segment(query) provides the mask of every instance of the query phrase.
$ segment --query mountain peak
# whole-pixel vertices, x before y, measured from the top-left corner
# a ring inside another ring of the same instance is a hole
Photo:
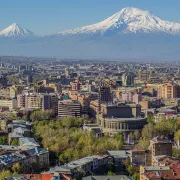
[[[0,32],[0,36],[9,37],[15,37],[26,36],[30,36],[34,35],[34,33],[24,28],[20,27],[17,23],[14,23],[12,24],[8,27]]]
[[[122,9],[118,12],[145,12],[149,13],[149,12],[138,8],[132,7],[126,7]]]
[[[60,33],[65,35],[68,34],[85,34],[98,33],[102,35],[106,34],[107,33],[113,33],[111,34],[118,33],[151,33],[156,34],[160,33],[171,34],[180,34],[180,24],[166,21],[161,19],[148,11],[143,10],[136,8],[131,7],[127,7],[122,9],[120,11],[106,19],[98,23],[91,25],[71,30],[70,30]]]

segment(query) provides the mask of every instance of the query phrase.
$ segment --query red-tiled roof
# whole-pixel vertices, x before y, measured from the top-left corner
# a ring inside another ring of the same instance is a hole
[[[179,179],[180,180],[180,170],[178,169],[172,169],[170,170],[169,170],[165,171],[167,170],[163,171],[159,171],[159,172],[163,179],[171,179],[169,180],[177,179],[175,180]]]
[[[143,174],[150,180],[155,180],[153,179],[159,180],[157,179],[161,180],[161,177],[159,173],[157,172],[159,171],[155,171],[151,172],[147,172]]]
[[[169,167],[172,169],[180,169],[180,163],[176,163],[178,164],[173,164]]]

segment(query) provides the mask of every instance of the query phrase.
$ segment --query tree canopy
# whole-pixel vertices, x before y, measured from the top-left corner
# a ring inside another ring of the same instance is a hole
[[[50,151],[54,152],[59,155],[59,161],[62,163],[66,163],[73,160],[90,155],[96,154],[102,152],[106,150],[118,150],[122,148],[123,144],[123,135],[120,133],[116,134],[112,137],[108,136],[105,136],[101,138],[96,138],[94,132],[90,131],[85,131],[82,129],[82,125],[85,119],[82,118],[66,117],[65,118],[59,119],[55,121],[54,120],[46,121],[36,121],[34,124],[35,133],[36,137],[42,140],[42,143],[45,148],[49,148]]]

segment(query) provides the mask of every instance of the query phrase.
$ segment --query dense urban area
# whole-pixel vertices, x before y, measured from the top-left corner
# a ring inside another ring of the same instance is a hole
[[[180,180],[180,67],[179,63],[173,62],[169,63],[163,62],[127,62],[76,60],[49,58],[34,58],[6,56],[0,58],[0,179],[13,180],[130,180]]]

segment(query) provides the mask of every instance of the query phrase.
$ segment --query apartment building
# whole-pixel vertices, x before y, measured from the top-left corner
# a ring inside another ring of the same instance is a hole
[[[139,71],[138,74],[138,79],[143,82],[147,82],[150,76],[150,72],[146,70],[141,70],[143,71]]]
[[[34,162],[36,162],[38,165],[40,169],[47,169],[47,168],[49,164],[49,151],[46,149],[41,148],[37,147],[25,148],[25,147],[23,148],[19,146],[13,146],[1,145],[0,150],[1,153],[0,158],[0,167],[1,167],[0,171],[4,169],[8,169],[12,167],[15,164],[13,163],[18,163],[20,164],[22,168],[22,172],[24,173],[28,172],[32,172],[32,170]]]
[[[40,94],[35,94],[32,93],[25,95],[25,108],[30,109],[40,109],[42,106],[42,96],[41,98]]]
[[[62,100],[64,101],[60,101],[58,104],[58,117],[65,117],[69,116],[76,117],[80,117],[81,115],[81,105],[78,101],[70,100]]]
[[[0,106],[7,107],[11,110],[14,109],[18,108],[17,107],[17,100],[15,99],[0,99]]]
[[[167,99],[172,98],[176,98],[180,97],[180,86],[171,82],[167,82],[169,83],[166,83],[159,85],[158,90],[158,97],[160,98]]]
[[[92,156],[88,156],[74,161],[72,161],[64,165],[58,166],[52,168],[47,172],[42,173],[45,175],[45,174],[64,173],[62,174],[67,175],[71,178],[69,179],[73,178],[78,177],[80,174],[78,170],[80,168],[86,173],[92,172],[91,173],[96,171],[96,170],[104,165],[106,165],[114,160],[113,159],[113,158],[107,155],[102,156],[104,155],[98,156],[100,155],[96,155]]]
[[[142,99],[142,94],[139,94],[131,92],[125,92],[121,94],[122,100],[126,102],[130,103],[134,102],[133,103],[139,104],[139,103]]]
[[[17,95],[17,107],[21,108],[34,109],[39,109],[44,110],[53,109],[55,113],[57,113],[58,107],[58,98],[57,94],[53,93],[48,94],[44,93],[29,93],[27,94],[21,94]]]
[[[163,137],[156,137],[151,140],[150,141],[150,150],[152,154],[152,165],[157,165],[158,157],[159,156],[165,155],[168,156],[172,156],[172,142],[170,142],[167,138]]]
[[[84,113],[88,114],[90,109],[90,102],[94,100],[97,100],[98,98],[98,93],[94,92],[81,92],[77,94],[77,101],[80,102],[82,110],[82,113]]]

